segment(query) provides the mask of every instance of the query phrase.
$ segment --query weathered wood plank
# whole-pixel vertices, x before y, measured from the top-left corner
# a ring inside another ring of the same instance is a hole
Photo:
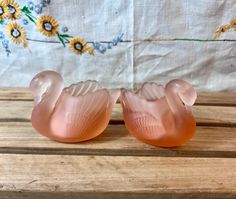
[[[0,90],[0,100],[16,101],[20,100],[18,101],[32,101],[33,99],[32,95],[29,90],[28,88],[7,88],[7,87],[5,88],[1,87]]]
[[[193,111],[197,121],[198,125],[202,125],[225,126],[236,126],[236,119],[235,115],[236,111],[236,107],[209,106],[204,106],[198,105],[200,106],[195,106],[193,107]],[[13,121],[18,122],[22,121],[23,122],[30,122],[30,117],[33,106],[33,102],[31,101],[0,101],[0,121],[3,122],[8,122]],[[114,122],[122,123],[123,121],[123,115],[122,110],[120,104],[116,104],[113,110],[111,123]]]
[[[197,125],[212,126],[212,125],[221,126],[236,126],[236,107],[232,107],[212,106],[202,106],[198,105],[200,106],[194,106],[193,108],[193,112],[197,122]]]
[[[221,106],[219,105],[228,106],[236,106],[236,93],[228,92],[200,92],[199,94],[198,92],[198,97],[196,103],[196,104],[201,105],[216,105]]]
[[[228,92],[199,92],[198,94],[198,98],[196,102],[196,105],[215,105],[232,106],[236,106],[236,93]],[[28,88],[0,88],[0,100],[17,101],[32,101],[33,99],[31,94]]]
[[[2,191],[14,193],[24,194],[24,192],[45,192],[58,194],[66,192],[70,197],[70,193],[88,193],[87,197],[90,198],[89,193],[96,195],[96,194],[117,193],[131,193],[134,198],[136,193],[154,194],[156,197],[162,194],[171,195],[180,193],[188,195],[192,193],[197,194],[199,198],[204,197],[213,198],[222,193],[226,194],[224,198],[235,198],[236,194],[236,159],[224,158],[194,158],[154,157],[112,156],[71,156],[53,155],[49,156],[45,155],[4,155],[0,154],[0,196]],[[211,194],[212,197],[206,194]]]
[[[31,192],[19,191],[21,192],[13,191],[3,191],[0,195],[2,199],[23,199],[27,198],[31,199],[63,199],[67,198],[72,199],[95,199],[93,198],[100,199],[119,199],[123,198],[130,199],[141,199],[145,198],[148,199],[171,199],[169,198],[178,199],[200,199],[204,198],[208,199],[235,199],[235,193],[224,192],[218,193],[217,194],[212,192],[211,193],[202,191],[199,193],[198,191],[190,193],[175,193],[177,192],[169,193],[156,193],[124,192],[112,192],[106,191],[97,193],[93,192],[59,192],[41,192],[43,191],[37,192]]]
[[[142,143],[133,137],[129,135],[127,130],[124,125],[109,125],[105,132],[93,140],[76,144],[65,144],[52,141],[40,135],[33,130],[30,123],[24,123],[0,123],[0,153],[32,154],[49,154],[84,155],[118,155],[131,156],[129,155],[138,156],[153,156],[200,157],[236,157],[236,128],[204,127],[198,127],[196,134],[190,142],[181,147],[169,149],[159,148]]]

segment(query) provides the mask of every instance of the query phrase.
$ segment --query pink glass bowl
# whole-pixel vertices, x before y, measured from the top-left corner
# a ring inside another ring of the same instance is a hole
[[[145,83],[140,90],[135,93],[122,88],[120,99],[122,104],[125,124],[130,133],[138,139],[148,144],[161,147],[173,147],[182,145],[192,138],[195,132],[196,124],[191,108],[195,101],[197,96],[196,92],[190,84],[182,80],[177,79],[169,82],[165,87],[154,83]]]
[[[41,134],[51,139],[61,142],[79,142],[91,139],[97,136],[103,132],[107,126],[111,117],[112,109],[120,94],[120,90],[118,89],[110,90],[102,88],[96,81],[86,81],[71,85],[70,87],[64,88],[64,84],[61,75],[53,71],[45,71],[36,75],[32,80],[30,84],[30,89],[34,97],[35,104],[32,112],[31,119],[33,127]]]

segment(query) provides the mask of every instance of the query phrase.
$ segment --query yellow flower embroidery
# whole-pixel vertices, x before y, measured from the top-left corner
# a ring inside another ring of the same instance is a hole
[[[87,50],[90,55],[94,55],[94,48],[93,48],[90,46],[88,46],[86,50]]]
[[[78,37],[73,38],[70,34],[66,34],[69,28],[65,27],[61,29],[63,33],[60,33],[59,29],[59,25],[56,19],[51,16],[43,15],[44,16],[35,17],[32,13],[33,9],[38,15],[40,13],[36,11],[36,7],[33,6],[35,5],[32,1],[28,2],[28,6],[24,6],[20,9],[19,3],[15,0],[0,0],[0,25],[6,25],[6,32],[10,40],[15,43],[23,45],[24,47],[28,47],[28,42],[26,36],[26,32],[24,28],[19,24],[17,22],[23,15],[29,19],[23,19],[24,25],[27,25],[29,21],[33,22],[37,27],[38,31],[42,34],[46,36],[51,37],[57,36],[59,40],[65,48],[68,42],[71,50],[75,53],[80,55],[86,52],[90,54],[90,55],[94,55],[94,51],[96,50],[103,54],[107,49],[111,49],[112,47],[117,45],[118,43],[124,41],[122,40],[123,34],[117,37],[112,40],[112,42],[108,42],[107,46],[101,42],[88,42]],[[220,37],[221,32],[225,32],[227,30],[231,28],[236,28],[236,20],[232,20],[230,25],[222,27],[216,32]],[[5,48],[8,56],[10,52],[8,48],[7,42],[4,48]],[[4,38],[5,35],[2,31],[0,37]],[[40,7],[41,12],[44,6]],[[93,43],[93,47],[89,44],[89,43]]]
[[[57,34],[59,26],[58,23],[53,17],[49,16],[40,16],[37,21],[36,23],[39,31],[44,35],[49,37],[54,36]]]
[[[15,20],[20,18],[22,13],[20,9],[20,7],[18,3],[16,1],[12,0],[3,0],[3,1],[6,5],[8,9],[8,13],[7,17],[10,19],[11,19]]]
[[[6,18],[8,14],[9,14],[8,9],[6,5],[3,1],[0,1],[0,20],[2,20]]]
[[[236,26],[236,19],[232,19],[230,22],[230,25],[234,26],[235,24]]]
[[[13,42],[17,44],[21,44],[25,47],[29,46],[28,45],[28,43],[26,39],[26,33],[23,27],[15,22],[14,22],[7,24],[7,34],[8,36]]]
[[[231,29],[234,29],[236,32],[236,19],[232,19],[230,22],[230,24],[223,25],[218,28],[215,33],[215,39],[220,37],[221,35],[221,33],[223,33]]]
[[[94,54],[94,49],[86,43],[83,39],[79,38],[72,38],[70,41],[70,49],[77,54],[81,55],[82,54],[86,52],[87,52],[92,55]]]
[[[220,26],[215,33],[215,38],[218,38],[222,35],[220,34],[223,33],[227,31],[232,28],[232,25],[222,25],[224,26]]]

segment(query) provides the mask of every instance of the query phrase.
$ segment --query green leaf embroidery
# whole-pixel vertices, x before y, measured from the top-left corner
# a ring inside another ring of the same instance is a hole
[[[73,37],[67,34],[60,34],[60,36],[67,38],[73,38]]]
[[[35,20],[37,20],[37,18],[31,14],[31,11],[27,8],[29,7],[24,6],[21,10],[29,19],[31,21],[36,24]]]
[[[35,20],[31,15],[27,14],[26,15],[29,19],[31,21],[36,24]]]
[[[64,40],[60,35],[58,32],[57,35],[60,41],[63,45],[65,48],[66,46]]]
[[[31,14],[30,10],[28,9],[29,8],[25,6],[20,10],[26,14]]]

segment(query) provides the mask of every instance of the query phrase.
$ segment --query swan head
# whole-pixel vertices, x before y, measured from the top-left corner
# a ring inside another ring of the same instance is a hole
[[[54,71],[44,71],[39,73],[31,80],[29,88],[32,93],[34,98],[35,104],[38,104],[46,94],[50,92],[51,89],[56,83],[63,82],[63,80],[59,73],[58,73]]]
[[[197,94],[195,90],[192,86],[192,85],[185,81],[180,79],[173,79],[175,80],[171,80],[166,86],[166,90],[171,90],[177,93],[180,98],[184,104],[188,106],[192,106],[195,102],[197,97]]]

